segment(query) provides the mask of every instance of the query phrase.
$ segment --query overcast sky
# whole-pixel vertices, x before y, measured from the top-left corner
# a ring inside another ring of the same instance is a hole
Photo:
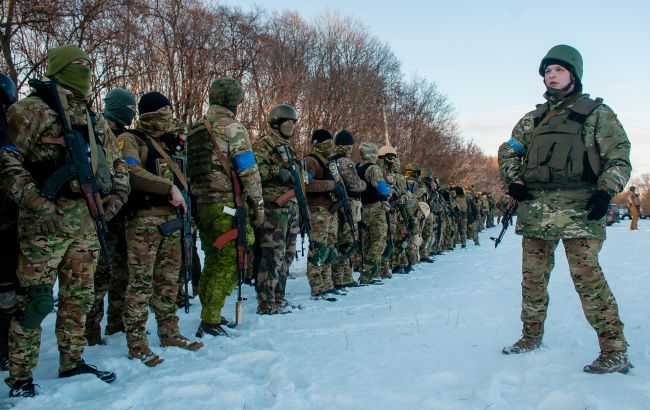
[[[464,139],[476,142],[488,155],[495,155],[500,144],[508,139],[515,123],[527,112],[543,101],[544,86],[537,72],[540,60],[552,46],[562,43],[572,45],[582,53],[584,61],[583,89],[593,97],[601,97],[618,115],[632,143],[633,175],[650,172],[650,45],[650,0],[623,0],[612,2],[599,0],[583,1],[497,1],[461,0],[440,2],[405,0],[386,2],[363,0],[245,0],[237,1],[227,0],[226,4],[239,6],[247,10],[257,4],[267,10],[296,10],[307,20],[327,10],[356,18],[374,35],[389,45],[401,62],[405,77],[415,73],[435,82],[456,108],[458,122]]]

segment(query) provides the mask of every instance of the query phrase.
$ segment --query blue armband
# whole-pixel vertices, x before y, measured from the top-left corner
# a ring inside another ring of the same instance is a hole
[[[135,158],[131,157],[125,157],[123,158],[127,165],[140,165],[140,161]]]
[[[314,177],[312,173],[308,172],[307,171],[307,176],[309,180],[314,179]]]
[[[514,149],[520,154],[525,154],[526,150],[522,145],[515,140],[511,138],[511,139],[507,141],[507,144],[511,146]]]
[[[256,165],[256,161],[254,156],[252,150],[248,150],[239,155],[234,158],[238,172],[242,172]]]
[[[385,196],[389,196],[390,192],[390,189],[386,181],[383,180],[379,182],[376,188],[376,189],[379,193],[380,194]]]
[[[17,147],[11,144],[2,144],[2,148],[6,149],[6,150],[15,152],[19,154],[21,154],[20,153],[17,148]]]

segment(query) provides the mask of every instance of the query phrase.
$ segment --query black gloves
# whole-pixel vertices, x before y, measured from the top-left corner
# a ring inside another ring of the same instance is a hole
[[[606,192],[602,190],[598,190],[592,195],[585,206],[585,210],[591,210],[586,218],[589,220],[598,220],[602,218],[606,215],[608,208],[609,203],[611,199],[611,195]]]
[[[530,193],[528,188],[525,185],[514,182],[516,183],[511,183],[508,187],[508,192],[511,197],[520,202],[530,200],[534,198]]]

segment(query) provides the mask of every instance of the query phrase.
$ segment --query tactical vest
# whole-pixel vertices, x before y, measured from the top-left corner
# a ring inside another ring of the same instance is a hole
[[[369,167],[375,164],[367,163],[362,164],[360,163],[356,165],[357,173],[362,180],[366,183],[366,189],[361,192],[361,201],[363,205],[371,204],[388,200],[388,197],[379,193],[375,187],[366,179],[366,172]]]
[[[534,189],[578,188],[596,185],[601,168],[600,156],[595,145],[587,148],[582,137],[582,129],[587,117],[603,102],[599,99],[581,98],[562,113],[552,117],[547,121],[543,121],[549,111],[548,103],[539,106],[534,114],[534,129],[530,144],[527,149],[522,177],[527,186]]]
[[[197,180],[215,170],[225,173],[219,162],[213,158],[215,150],[221,147],[215,147],[215,143],[212,136],[206,127],[205,122],[200,120],[187,135],[187,175],[192,179]],[[224,114],[217,114],[215,128],[219,129],[221,120],[230,118]]]
[[[314,154],[310,154],[307,156],[315,159],[319,165],[322,171],[322,178],[309,178],[318,181],[333,181],[334,178],[329,169],[318,155]],[[307,198],[315,198],[320,197],[328,199],[332,199],[332,192],[306,192]]]
[[[173,182],[179,189],[184,190],[183,186],[164,159],[158,152],[150,140],[143,131],[136,129],[129,130],[127,132],[135,136],[147,147],[147,157],[146,161],[142,166],[145,170],[155,175],[165,178],[173,178]],[[132,190],[127,206],[129,206],[129,211],[135,211],[155,207],[166,206],[170,206],[168,195],[159,195],[147,192],[136,190]],[[175,160],[177,156],[177,151],[168,148],[168,144],[159,144],[163,149],[171,158]]]
[[[113,177],[107,158],[103,144],[97,136],[96,121],[96,115],[88,105],[86,108],[91,125],[77,125],[71,124],[71,128],[82,136],[88,151],[88,159],[91,163],[90,131],[89,128],[92,129],[94,143],[97,148],[96,152],[97,158],[97,168],[94,172],[95,177],[101,196],[105,196],[114,191]],[[61,149],[61,154],[57,159],[49,160],[24,162],[24,166],[32,177],[39,190],[47,180],[51,176],[60,168],[67,164],[67,155],[65,155],[65,149]],[[63,185],[57,195],[72,199],[77,199],[82,197],[77,179],[74,178]],[[58,109],[50,97],[34,91],[30,96],[37,96],[53,110],[58,113]]]

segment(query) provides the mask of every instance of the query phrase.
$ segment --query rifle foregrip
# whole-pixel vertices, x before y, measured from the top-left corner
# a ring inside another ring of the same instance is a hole
[[[183,229],[184,223],[182,219],[175,219],[170,221],[169,221],[159,225],[158,229],[161,234],[161,235],[166,236],[172,232]]]

